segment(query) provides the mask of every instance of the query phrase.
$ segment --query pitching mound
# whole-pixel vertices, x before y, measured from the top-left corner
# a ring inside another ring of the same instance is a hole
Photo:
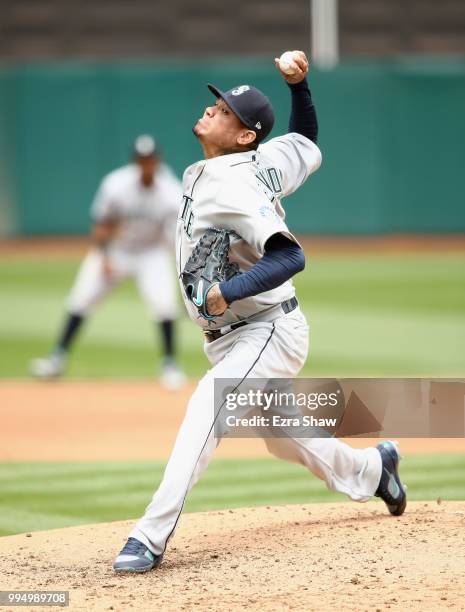
[[[0,538],[0,589],[70,590],[70,610],[282,610],[385,610],[438,610],[462,607],[465,594],[463,578],[465,567],[465,502],[411,503],[402,518],[389,517],[380,501],[366,504],[330,504],[242,509],[185,515],[160,569],[144,575],[117,576],[110,568],[113,558],[124,542],[132,522],[92,525]]]

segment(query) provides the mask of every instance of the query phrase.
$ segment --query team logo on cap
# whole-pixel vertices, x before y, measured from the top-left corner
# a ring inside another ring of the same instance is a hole
[[[262,127],[260,122],[257,122],[255,125],[255,126],[257,129],[261,129],[261,127]]]
[[[247,85],[243,85],[236,88],[231,91],[232,95],[237,96],[238,96],[245,92],[246,91],[250,90],[250,87]]]

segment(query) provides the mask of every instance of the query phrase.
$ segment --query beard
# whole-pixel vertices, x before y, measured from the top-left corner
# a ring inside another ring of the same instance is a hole
[[[199,138],[198,127],[198,121],[192,128],[192,133],[198,138]]]

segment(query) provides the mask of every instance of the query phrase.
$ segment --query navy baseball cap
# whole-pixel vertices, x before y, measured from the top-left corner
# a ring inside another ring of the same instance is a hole
[[[257,142],[260,142],[266,138],[273,128],[275,118],[272,106],[268,98],[259,90],[253,86],[245,85],[237,86],[225,92],[222,91],[212,84],[208,84],[208,88],[216,97],[224,100],[234,113],[242,122],[245,126],[256,133]]]

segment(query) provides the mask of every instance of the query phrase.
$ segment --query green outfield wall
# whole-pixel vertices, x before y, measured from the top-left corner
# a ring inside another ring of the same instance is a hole
[[[141,132],[155,133],[168,161],[181,176],[183,169],[202,155],[190,129],[211,98],[204,84],[212,82],[223,88],[249,81],[267,92],[275,107],[277,120],[273,135],[286,131],[289,108],[289,93],[269,60],[207,61],[201,62],[146,63],[66,63],[4,67],[0,72],[0,221],[3,233],[34,234],[85,233],[89,228],[89,205],[102,175],[127,161],[131,140]],[[312,72],[311,84],[320,124],[319,144],[323,153],[323,164],[319,172],[287,202],[289,224],[295,231],[325,234],[376,234],[390,232],[464,232],[465,228],[465,59],[445,61],[403,61],[379,63],[347,63],[330,72]]]

